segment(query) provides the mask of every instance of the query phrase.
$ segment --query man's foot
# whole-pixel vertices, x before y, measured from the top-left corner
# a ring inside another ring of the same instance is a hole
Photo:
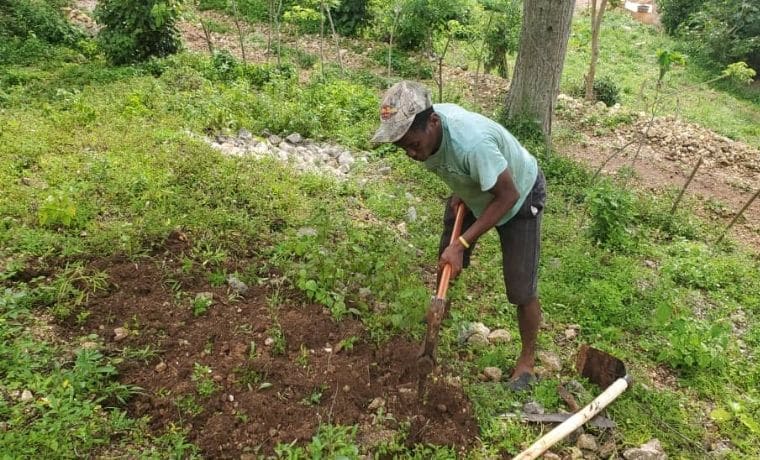
[[[514,376],[507,382],[506,387],[515,392],[522,392],[527,390],[536,382],[537,378],[533,373],[529,372],[523,372],[518,375]]]

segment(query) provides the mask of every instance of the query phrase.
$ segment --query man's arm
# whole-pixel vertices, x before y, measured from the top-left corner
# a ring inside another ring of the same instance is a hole
[[[515,185],[509,169],[505,169],[497,178],[495,185],[487,191],[494,197],[482,214],[467,230],[462,236],[468,243],[474,242],[483,234],[494,226],[516,203],[520,196]],[[452,278],[456,277],[462,269],[462,259],[464,248],[460,241],[456,240],[444,250],[439,261],[440,270],[448,262],[452,267]]]

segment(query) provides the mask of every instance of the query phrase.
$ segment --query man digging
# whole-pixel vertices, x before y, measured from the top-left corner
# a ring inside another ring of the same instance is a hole
[[[510,389],[523,392],[535,381],[534,367],[537,335],[541,319],[541,311],[537,293],[537,271],[540,248],[540,226],[546,196],[544,177],[535,159],[504,127],[492,120],[454,104],[432,104],[429,90],[418,82],[400,81],[385,93],[380,108],[380,126],[372,139],[372,143],[391,143],[403,149],[410,158],[420,162],[444,181],[452,191],[444,212],[443,230],[439,248],[439,273],[444,265],[450,264],[452,278],[469,265],[470,256],[479,237],[492,228],[496,229],[501,243],[503,275],[509,302],[516,305],[522,349],[508,383]],[[461,236],[450,245],[457,204],[462,200],[467,207]]]

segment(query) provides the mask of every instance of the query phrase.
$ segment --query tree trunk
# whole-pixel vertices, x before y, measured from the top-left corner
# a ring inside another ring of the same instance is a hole
[[[508,118],[527,117],[534,120],[539,124],[546,139],[550,141],[554,104],[559,91],[560,78],[563,67],[574,7],[576,0],[523,0],[523,18],[520,47],[514,69],[514,75],[505,104],[505,112]]]
[[[591,101],[595,100],[595,95],[593,89],[593,85],[595,78],[596,66],[599,54],[599,38],[601,26],[601,22],[606,8],[607,0],[601,0],[601,4],[598,11],[596,9],[596,4],[597,0],[590,1],[591,9],[592,41],[592,48],[591,57],[588,74],[585,77],[585,98],[587,101]]]

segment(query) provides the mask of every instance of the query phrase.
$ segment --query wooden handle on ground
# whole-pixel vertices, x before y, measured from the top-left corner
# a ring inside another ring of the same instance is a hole
[[[531,460],[537,458],[553,445],[566,437],[596,415],[627,389],[630,383],[630,378],[626,376],[618,379],[613,383],[601,394],[591,402],[571,417],[556,427],[538,440],[528,448],[513,458],[513,460]]]
[[[464,203],[460,202],[457,207],[455,221],[451,237],[449,244],[451,244],[459,238],[463,223],[463,219],[465,211],[465,207]],[[445,299],[451,274],[451,268],[450,264],[446,264],[443,269],[441,275],[436,296],[439,299]]]

